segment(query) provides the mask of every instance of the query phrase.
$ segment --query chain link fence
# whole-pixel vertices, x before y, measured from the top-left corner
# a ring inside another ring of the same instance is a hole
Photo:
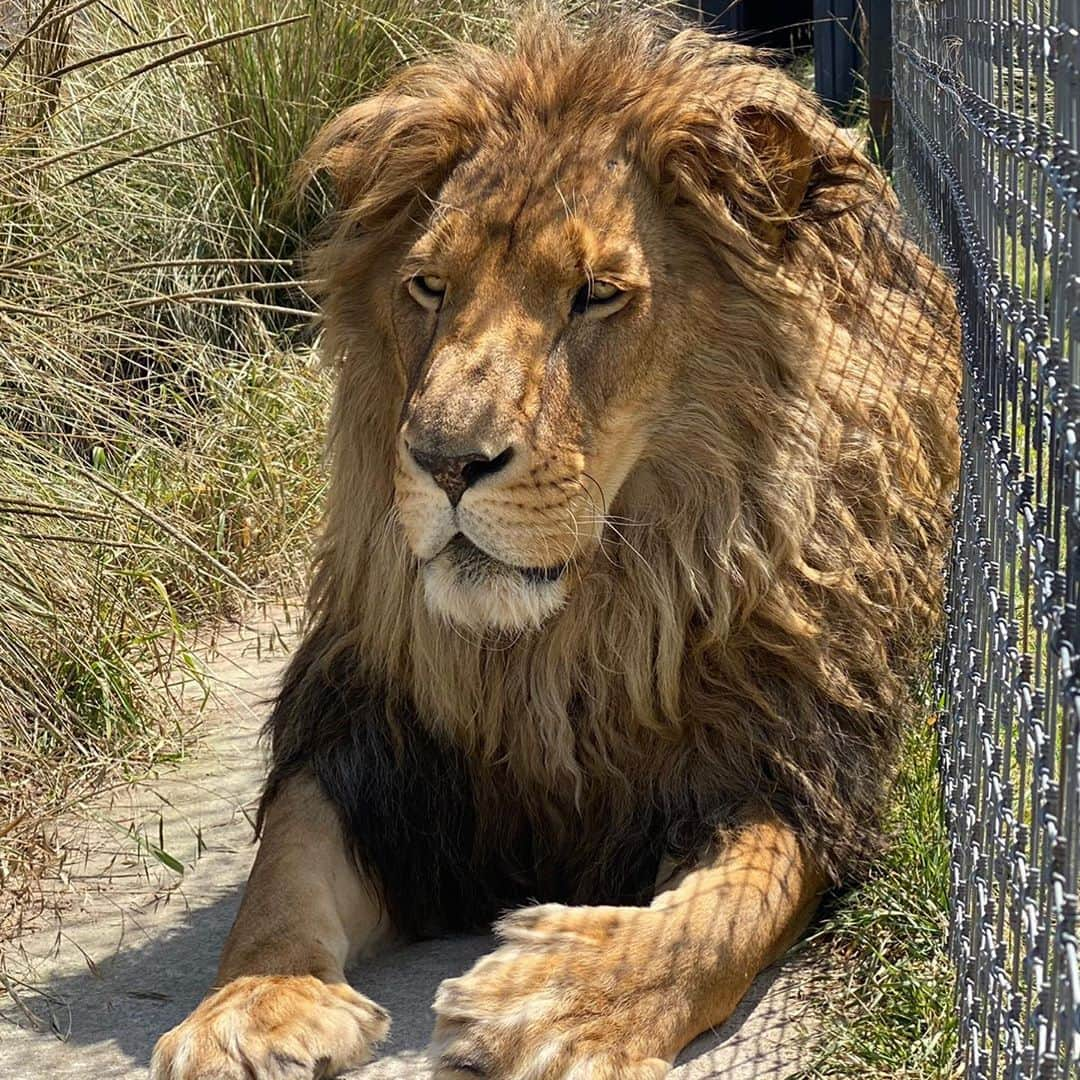
[[[950,575],[947,636],[940,658],[942,772],[952,859],[952,953],[955,961],[963,1070],[967,1077],[1080,1078],[1080,965],[1077,953],[1077,876],[1080,869],[1080,620],[1080,318],[1080,0],[894,0],[895,181],[923,237],[955,274],[964,323],[966,376],[962,404],[963,470]]]

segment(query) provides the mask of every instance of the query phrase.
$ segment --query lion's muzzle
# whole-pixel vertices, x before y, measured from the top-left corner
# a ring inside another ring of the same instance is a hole
[[[411,551],[420,562],[426,602],[432,610],[458,624],[477,629],[519,629],[539,625],[562,604],[568,590],[567,571],[578,541],[564,481],[546,474],[537,463],[537,453],[523,441],[507,445],[493,454],[485,444],[470,450],[459,440],[442,441],[406,422],[399,438],[396,489],[397,516]]]
[[[571,586],[571,569],[600,536],[605,501],[586,472],[580,403],[564,366],[552,360],[566,318],[553,306],[545,319],[524,306],[519,292],[507,291],[508,268],[494,262],[488,269],[485,288],[461,288],[436,329],[437,338],[423,364],[417,366],[408,387],[398,439],[395,490],[397,517],[410,549],[419,562],[428,607],[459,624],[475,628],[521,629],[539,625],[563,604]]]

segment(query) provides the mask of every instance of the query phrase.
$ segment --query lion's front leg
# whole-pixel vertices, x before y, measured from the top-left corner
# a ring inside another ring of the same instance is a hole
[[[772,820],[748,824],[727,844],[645,908],[540,906],[510,915],[498,928],[504,944],[462,977],[444,981],[435,1000],[437,1020],[432,1049],[438,1079],[487,1077],[491,1080],[644,1080],[663,1076],[682,1047],[701,1032],[726,1020],[760,971],[787,950],[809,921],[825,882],[790,830]]]
[[[224,947],[216,988],[189,1017],[159,1040],[151,1064],[152,1080],[302,1080],[332,1075],[368,1060],[373,1046],[386,1034],[390,1021],[384,1010],[352,989],[343,976],[348,955],[386,935],[385,922],[369,886],[363,882],[347,851],[336,814],[312,777],[300,776],[287,782],[268,809],[260,847],[237,918]]]

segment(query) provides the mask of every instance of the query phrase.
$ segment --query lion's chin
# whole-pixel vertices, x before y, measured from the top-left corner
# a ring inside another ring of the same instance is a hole
[[[519,632],[538,628],[563,606],[570,589],[564,575],[548,577],[535,573],[523,572],[484,555],[476,549],[464,552],[456,542],[424,565],[422,573],[425,601],[430,611],[461,628],[479,632]]]

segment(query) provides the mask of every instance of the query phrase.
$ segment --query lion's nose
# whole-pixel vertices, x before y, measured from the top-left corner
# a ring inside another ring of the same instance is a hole
[[[431,476],[447,495],[452,506],[456,506],[467,489],[481,478],[495,474],[507,465],[513,455],[513,449],[508,447],[493,457],[480,452],[450,456],[424,450],[410,445],[409,452],[418,465]]]

